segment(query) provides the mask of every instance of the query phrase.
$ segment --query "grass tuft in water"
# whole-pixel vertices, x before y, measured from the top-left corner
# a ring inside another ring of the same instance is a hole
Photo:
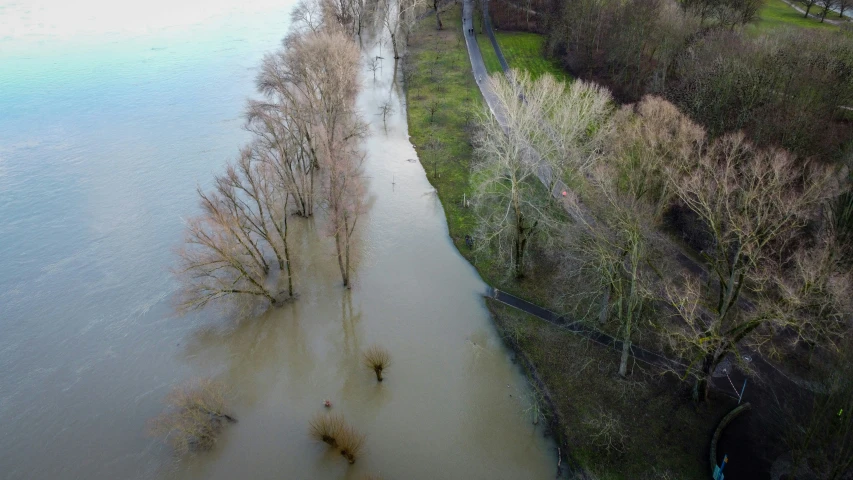
[[[345,425],[338,434],[337,439],[337,448],[339,449],[340,453],[350,464],[354,464],[356,460],[360,455],[364,448],[365,436],[359,433],[351,426]]]
[[[333,447],[338,447],[338,438],[346,427],[345,421],[341,415],[337,414],[321,414],[316,415],[309,423],[310,427],[310,433],[312,437]]]
[[[384,381],[382,375],[384,370],[386,370],[390,364],[390,353],[385,348],[375,345],[368,348],[364,353],[364,361],[365,365],[374,371],[378,382]]]

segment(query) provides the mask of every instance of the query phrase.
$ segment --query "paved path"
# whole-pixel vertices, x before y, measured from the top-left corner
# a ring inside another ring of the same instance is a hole
[[[474,31],[473,16],[473,5],[472,0],[464,0],[463,5],[462,26],[470,61],[471,61],[473,74],[487,105],[502,127],[506,129],[506,121],[503,113],[499,108],[499,100],[489,86],[488,81],[488,74],[476,39],[476,35],[469,33]]]

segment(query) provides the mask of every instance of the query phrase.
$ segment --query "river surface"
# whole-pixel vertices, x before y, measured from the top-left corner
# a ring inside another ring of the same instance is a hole
[[[369,472],[390,479],[552,479],[557,464],[554,448],[531,423],[529,391],[495,332],[481,297],[486,287],[449,241],[443,211],[408,140],[404,106],[388,58],[374,80],[365,69],[359,105],[372,130],[365,146],[372,208],[361,224],[358,263],[352,292],[342,289],[331,242],[323,235],[322,222],[294,221],[298,300],[255,318],[234,319],[214,308],[179,318],[171,307],[176,285],[169,272],[182,237],[183,219],[199,212],[194,187],[206,187],[249,136],[242,128],[242,110],[262,55],[276,48],[287,30],[292,2],[259,0],[204,3],[204,10],[176,1],[155,0],[128,7],[98,0],[60,3],[43,0],[0,2],[0,425],[0,479],[292,478],[299,479],[356,478]],[[240,422],[228,428],[212,451],[177,459],[161,441],[145,434],[146,421],[160,413],[164,396],[179,382],[201,376],[216,376],[234,392],[232,407]],[[326,399],[368,438],[364,455],[353,467],[308,438],[307,425]],[[394,360],[382,385],[360,363],[360,351],[375,342],[388,348]],[[387,101],[395,108],[384,127],[378,107]],[[380,54],[375,40],[365,40],[365,59]]]

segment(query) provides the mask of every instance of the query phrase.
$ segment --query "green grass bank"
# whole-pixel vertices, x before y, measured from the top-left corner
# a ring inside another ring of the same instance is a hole
[[[748,27],[748,31],[752,34],[760,34],[774,29],[790,27],[797,27],[813,29],[837,29],[839,27],[830,23],[821,23],[820,20],[813,17],[805,18],[803,14],[781,0],[767,0],[759,13],[759,20]],[[840,20],[836,12],[830,12],[826,19],[830,20]],[[811,14],[819,13],[820,9],[816,6],[811,9]]]

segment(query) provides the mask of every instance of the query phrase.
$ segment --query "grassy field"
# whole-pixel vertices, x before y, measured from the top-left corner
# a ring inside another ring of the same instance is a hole
[[[464,240],[466,234],[470,234],[475,224],[473,212],[463,207],[463,197],[472,193],[469,179],[473,150],[470,141],[470,130],[475,112],[483,108],[482,96],[474,80],[461,29],[461,6],[456,5],[441,14],[445,29],[437,31],[430,18],[420,22],[410,39],[409,51],[404,68],[412,71],[406,86],[409,133],[430,182],[435,188],[444,209],[450,235],[456,246],[469,260],[473,260]]]
[[[560,67],[558,63],[545,57],[544,52],[545,36],[540,34],[525,32],[503,32],[497,31],[495,35],[507,62],[510,68],[517,68],[529,72],[535,79],[545,73],[549,73],[562,80],[570,81],[571,77]],[[490,74],[501,71],[500,63],[488,36],[484,34],[477,34],[477,41],[487,69]]]
[[[642,373],[639,364],[629,382],[615,377],[619,353],[565,332],[550,324],[496,304],[490,305],[498,328],[508,343],[532,361],[555,401],[556,414],[565,420],[561,425],[562,432],[551,432],[567,441],[573,458],[601,479],[707,478],[707,442],[716,422],[728,405],[721,401],[697,411],[687,396],[677,396],[680,383],[661,380],[659,375]],[[409,133],[430,181],[443,205],[452,241],[489,284],[537,303],[553,307],[559,288],[553,281],[553,266],[546,262],[536,264],[521,282],[510,278],[505,270],[483,258],[475,258],[463,239],[474,230],[476,220],[472,211],[463,207],[462,196],[471,194],[470,173],[473,151],[470,140],[474,112],[483,108],[481,95],[474,81],[461,30],[460,6],[455,5],[442,14],[445,30],[436,31],[432,19],[422,21],[411,37],[409,54],[406,59]],[[529,35],[501,34],[501,38],[511,38],[512,56],[508,60],[536,74],[550,70],[541,55],[541,40]],[[618,441],[608,448],[597,435],[604,428],[600,422],[614,419],[618,422]],[[480,46],[484,54],[493,49],[484,35]],[[492,50],[493,69],[498,62]]]
[[[761,33],[773,29],[794,26],[806,28],[827,29],[834,29],[838,26],[827,23],[820,23],[819,19],[811,18],[804,18],[804,15],[793,8],[781,0],[767,0],[759,15],[761,19],[749,27],[750,32],[755,33]],[[827,18],[833,20],[837,20],[837,14],[830,13]],[[810,13],[815,13],[819,11],[819,8],[813,7]]]
[[[572,78],[560,67],[558,63],[545,57],[544,52],[545,37],[541,34],[522,32],[496,32],[496,38],[508,63],[511,68],[517,68],[528,71],[535,79],[545,73],[549,73],[560,79],[568,81]]]
[[[494,73],[501,72],[502,70],[500,63],[489,38],[486,34],[478,34],[476,35],[478,46],[480,50],[487,70],[490,75]],[[479,31],[478,27],[477,31]]]

